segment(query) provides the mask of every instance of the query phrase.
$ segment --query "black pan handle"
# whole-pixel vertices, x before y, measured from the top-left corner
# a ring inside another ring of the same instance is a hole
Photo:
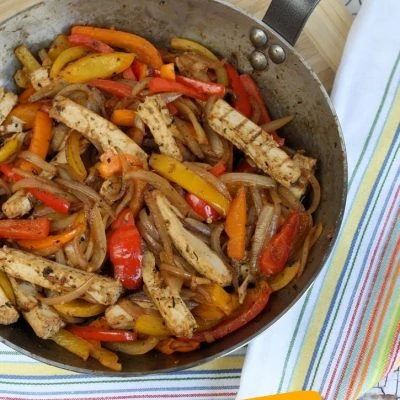
[[[295,44],[308,18],[320,0],[272,0],[271,4],[262,20],[292,45]]]

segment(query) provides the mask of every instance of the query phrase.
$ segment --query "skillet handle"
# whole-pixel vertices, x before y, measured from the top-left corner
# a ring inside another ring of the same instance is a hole
[[[272,0],[271,4],[262,20],[262,21],[268,25],[292,45],[295,44],[308,18],[320,0]]]

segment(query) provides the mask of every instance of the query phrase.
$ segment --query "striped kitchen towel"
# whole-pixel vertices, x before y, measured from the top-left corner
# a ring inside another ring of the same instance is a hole
[[[399,53],[400,47],[400,2],[396,0],[366,0],[363,5],[350,33],[341,65],[337,75],[332,97],[343,131],[348,155],[349,173],[349,191],[344,220],[336,246],[323,271],[313,286],[294,307],[270,329],[251,343],[246,356],[238,399],[300,389],[311,389],[321,392],[325,400],[355,400],[400,363],[400,185],[399,177],[400,163],[400,93],[399,89],[400,75]]]

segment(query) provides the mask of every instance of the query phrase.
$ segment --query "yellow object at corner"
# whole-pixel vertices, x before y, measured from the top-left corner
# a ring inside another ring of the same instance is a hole
[[[313,391],[296,391],[298,392],[284,393],[280,394],[263,396],[259,397],[249,398],[245,400],[323,400],[321,395],[317,392]]]

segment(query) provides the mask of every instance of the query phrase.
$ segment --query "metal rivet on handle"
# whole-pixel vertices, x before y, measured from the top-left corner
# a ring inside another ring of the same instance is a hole
[[[268,64],[268,58],[263,52],[256,50],[251,53],[250,58],[250,62],[252,66],[255,70],[263,70],[267,68]]]
[[[262,29],[255,27],[253,27],[250,32],[250,39],[252,43],[256,48],[260,49],[265,47],[268,41],[268,38],[266,34]]]
[[[268,53],[271,60],[273,62],[277,64],[280,64],[284,62],[286,58],[286,54],[284,49],[280,46],[280,45],[274,44],[269,47]]]

